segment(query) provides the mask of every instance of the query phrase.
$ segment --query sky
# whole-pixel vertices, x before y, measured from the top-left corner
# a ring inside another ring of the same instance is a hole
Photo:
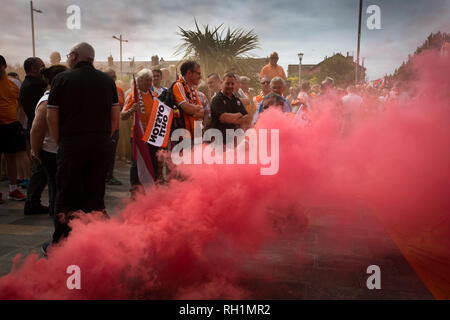
[[[96,60],[105,61],[111,53],[115,61],[119,60],[119,42],[111,37],[120,34],[130,42],[123,44],[123,60],[133,57],[137,60],[150,60],[151,56],[156,54],[166,60],[178,60],[182,55],[173,55],[181,42],[179,28],[194,29],[194,18],[202,25],[218,26],[222,23],[225,27],[251,29],[259,36],[259,48],[250,53],[255,57],[266,57],[273,51],[277,51],[280,58],[279,63],[287,70],[288,64],[299,64],[297,53],[304,53],[302,64],[315,64],[338,52],[356,55],[359,0],[353,0],[232,0],[226,1],[208,0],[204,1],[180,0],[34,0],[34,7],[43,12],[34,14],[36,55],[48,62],[51,51],[59,51],[64,58],[74,44],[84,41],[93,45],[96,51]],[[365,57],[368,79],[372,80],[391,73],[420,46],[432,31],[450,32],[450,0],[363,0],[361,42],[361,57]],[[4,56],[9,64],[21,63],[32,54],[30,4],[29,0],[0,0],[0,54]],[[65,23],[72,14],[65,12],[70,5],[77,5],[81,11],[80,29],[69,30]],[[370,5],[377,5],[380,9],[381,28],[373,30],[367,29],[367,20],[373,14],[365,12]]]

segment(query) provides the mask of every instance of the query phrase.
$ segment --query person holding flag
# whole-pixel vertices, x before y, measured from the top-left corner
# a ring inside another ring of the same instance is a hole
[[[155,182],[158,163],[156,155],[158,148],[151,145],[147,145],[142,139],[153,109],[158,107],[157,95],[148,89],[152,86],[152,71],[148,69],[143,69],[138,72],[133,80],[133,90],[128,94],[127,103],[121,112],[121,119],[126,120],[133,116],[131,135],[132,157],[132,161],[130,169],[130,175],[131,193],[133,199],[137,191],[149,186]]]

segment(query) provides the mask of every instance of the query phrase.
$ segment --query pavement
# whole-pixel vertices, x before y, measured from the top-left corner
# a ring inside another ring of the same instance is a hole
[[[3,194],[4,203],[0,205],[0,277],[10,272],[13,258],[19,253],[25,256],[34,251],[40,253],[42,244],[47,241],[51,241],[54,229],[53,224],[53,219],[48,214],[30,215],[24,215],[23,211],[24,205],[24,201],[15,201],[7,200],[9,183],[3,180],[0,184],[0,190]],[[106,209],[109,215],[114,216],[125,204],[130,195],[129,191],[130,187],[129,180],[129,164],[122,161],[116,161],[116,166],[114,176],[124,184],[120,186],[106,186],[105,201]],[[41,198],[41,202],[44,206],[48,204],[48,191],[47,187],[42,194]],[[20,189],[25,195],[27,190]]]
[[[248,276],[241,280],[240,284],[256,293],[255,299],[433,299],[432,295],[419,278],[384,228],[368,210],[357,204],[352,210],[337,206],[306,208],[306,214],[309,226],[306,231],[299,235],[282,238],[276,243],[265,246],[254,259],[243,267]],[[10,272],[13,258],[18,254],[27,255],[33,251],[39,252],[41,244],[50,240],[53,232],[53,221],[49,215],[24,216],[23,211],[24,202],[5,201],[0,207],[0,277]],[[122,208],[129,197],[129,164],[117,160],[114,176],[123,182],[123,186],[107,186],[105,199],[107,212],[113,216]],[[379,265],[381,273],[381,289],[368,289],[366,282],[369,276],[366,269],[372,265]],[[7,198],[8,182],[4,181],[0,183],[0,190],[3,194],[3,199]],[[48,204],[47,189],[42,196],[42,204]]]

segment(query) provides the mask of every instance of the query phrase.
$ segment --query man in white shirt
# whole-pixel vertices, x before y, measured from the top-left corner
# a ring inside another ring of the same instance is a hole
[[[341,133],[346,134],[351,130],[353,120],[361,115],[363,99],[356,93],[356,86],[349,86],[347,89],[348,94],[342,98],[341,103],[342,101],[342,112],[343,120],[341,129]]]
[[[363,100],[360,96],[356,94],[356,90],[355,86],[349,86],[347,89],[348,94],[342,98],[343,114],[352,116],[352,115],[356,116],[360,115],[361,111],[361,108]]]
[[[153,82],[151,88],[149,89],[158,95],[156,96],[159,96],[165,91],[168,89],[162,86],[161,87],[162,79],[162,71],[159,69],[155,69],[152,71],[153,77]]]

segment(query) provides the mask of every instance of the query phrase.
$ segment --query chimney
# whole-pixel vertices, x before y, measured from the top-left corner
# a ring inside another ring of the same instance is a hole
[[[113,67],[114,65],[113,58],[111,54],[108,58],[108,65],[109,67]]]

